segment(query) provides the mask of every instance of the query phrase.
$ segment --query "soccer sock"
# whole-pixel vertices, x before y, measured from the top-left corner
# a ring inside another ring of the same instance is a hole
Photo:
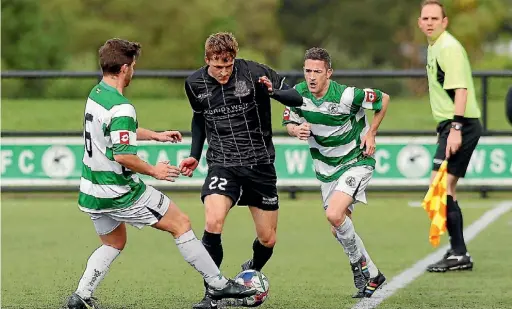
[[[211,257],[206,249],[196,237],[192,229],[175,239],[176,244],[181,254],[187,262],[199,272],[203,277],[206,283],[215,288],[221,288],[225,286],[227,282],[226,278],[222,276],[218,267]]]
[[[355,230],[352,222],[350,218],[346,216],[344,221],[339,227],[335,227],[336,233],[336,237],[342,246],[349,259],[351,264],[355,263],[361,258],[362,254],[360,250],[357,245],[355,234]]]
[[[220,267],[223,259],[223,249],[221,241],[221,234],[217,234],[211,233],[205,230],[202,239],[202,243],[205,248],[217,266]],[[205,287],[207,286],[206,280],[204,283]]]
[[[110,246],[102,245],[94,251],[88,260],[86,268],[82,277],[79,282],[78,287],[75,293],[86,300],[91,297],[93,293],[108,271],[111,264],[120,253],[121,251]]]
[[[368,268],[370,274],[370,278],[375,278],[378,274],[378,269],[372,260],[370,256],[366,250],[364,244],[361,239],[357,233],[355,233],[356,242],[358,247],[363,255],[365,256]]]
[[[451,247],[456,254],[461,255],[466,254],[467,251],[463,235],[462,215],[461,210],[456,201],[454,201],[452,196],[448,194],[447,199],[447,229],[449,233],[450,237],[450,241]]]
[[[259,271],[261,271],[261,270],[271,257],[273,253],[273,247],[269,248],[260,243],[260,242],[257,237],[253,243],[253,252],[252,269]]]

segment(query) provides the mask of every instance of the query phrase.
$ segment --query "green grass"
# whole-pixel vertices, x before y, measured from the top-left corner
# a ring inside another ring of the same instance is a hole
[[[88,217],[76,208],[76,194],[2,194],[2,308],[11,309],[60,308],[69,294],[74,291],[90,254],[100,244]],[[356,303],[350,296],[354,291],[351,273],[345,254],[331,234],[322,210],[319,193],[299,194],[297,200],[291,200],[282,192],[277,245],[273,257],[263,271],[270,279],[271,295],[262,308],[272,309],[293,308],[316,309],[349,308]],[[127,247],[115,262],[95,294],[106,308],[143,308],[147,309],[188,308],[202,296],[202,282],[200,277],[180,256],[170,235],[148,228],[139,231],[129,227]],[[426,274],[381,304],[380,308],[510,308],[512,281],[503,262],[512,254],[510,245],[512,213],[507,213],[468,244],[476,263],[475,271],[463,273]],[[356,227],[373,259],[389,279],[433,251],[427,240],[429,222],[423,209],[406,206],[408,201],[422,199],[422,194],[385,194],[369,193],[369,206],[357,206],[354,218]],[[239,265],[252,254],[251,245],[255,235],[249,212],[243,208],[235,208],[228,217],[223,238],[225,256],[222,269],[227,276],[234,276],[239,270]],[[498,195],[482,200],[475,194],[459,196],[464,213],[465,224],[469,225],[491,207],[505,199],[512,199],[511,193]],[[190,215],[196,235],[201,236],[204,222],[203,208],[196,193],[169,193],[174,201]]]
[[[2,130],[7,131],[82,131],[84,100],[21,100],[3,99],[2,104]],[[133,102],[136,107],[140,126],[156,130],[171,129],[183,131],[190,131],[190,124],[192,112],[188,102],[184,100],[174,99],[162,100],[134,99]],[[381,130],[425,130],[434,131],[435,123],[432,117],[429,102],[425,99],[392,98],[386,118],[381,125]],[[510,126],[507,121],[504,112],[504,102],[495,100],[489,102],[489,117],[488,122],[490,130],[510,130]],[[281,125],[281,117],[284,107],[280,103],[273,101],[273,126],[275,131],[285,131]]]

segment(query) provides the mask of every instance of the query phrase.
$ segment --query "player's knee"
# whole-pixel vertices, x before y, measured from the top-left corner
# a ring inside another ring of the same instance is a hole
[[[275,245],[277,241],[277,239],[275,231],[267,233],[263,234],[265,235],[258,236],[258,239],[260,243],[264,246],[268,248],[273,248]]]
[[[102,239],[102,242],[104,245],[112,247],[120,251],[122,251],[126,244],[127,240],[128,239],[119,237],[115,239],[110,239],[106,240]]]
[[[178,223],[177,226],[178,227],[175,232],[180,235],[183,234],[191,229],[191,223],[189,218],[187,214],[182,213],[179,218],[179,222],[176,223]]]
[[[338,226],[342,224],[344,220],[346,215],[345,213],[346,212],[340,211],[334,207],[328,207],[326,211],[326,216],[327,220],[331,223],[332,226]]]
[[[207,231],[213,233],[221,233],[223,228],[224,222],[224,218],[218,217],[213,217],[211,216],[206,218],[206,223],[205,223]]]

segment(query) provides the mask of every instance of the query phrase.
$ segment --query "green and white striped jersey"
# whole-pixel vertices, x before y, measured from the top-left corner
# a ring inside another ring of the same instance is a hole
[[[136,130],[138,125],[134,106],[120,93],[115,89],[102,81],[92,89],[87,100],[85,111],[84,132],[85,145],[79,198],[78,202],[82,210],[96,212],[129,207],[144,193],[146,186],[135,173],[125,168],[113,159],[115,154],[137,154]]]
[[[294,88],[303,96],[303,105],[299,107],[286,107],[283,116],[283,125],[290,123],[300,124],[306,122],[311,123],[311,135],[308,140],[317,178],[323,182],[336,181],[349,167],[364,165],[375,166],[375,158],[362,155],[364,150],[360,148],[361,140],[369,130],[369,126],[364,109],[380,110],[382,106],[382,91],[374,89],[360,89],[340,84],[334,81],[330,81],[329,89],[323,98],[319,99],[315,98],[309,90],[306,82],[299,83]]]

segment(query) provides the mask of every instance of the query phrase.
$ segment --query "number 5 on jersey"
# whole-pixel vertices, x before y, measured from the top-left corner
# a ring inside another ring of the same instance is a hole
[[[214,176],[210,178],[211,180],[209,187],[210,190],[213,190],[218,188],[220,190],[225,191],[225,185],[227,184],[227,180],[224,178],[220,178],[216,176]]]

